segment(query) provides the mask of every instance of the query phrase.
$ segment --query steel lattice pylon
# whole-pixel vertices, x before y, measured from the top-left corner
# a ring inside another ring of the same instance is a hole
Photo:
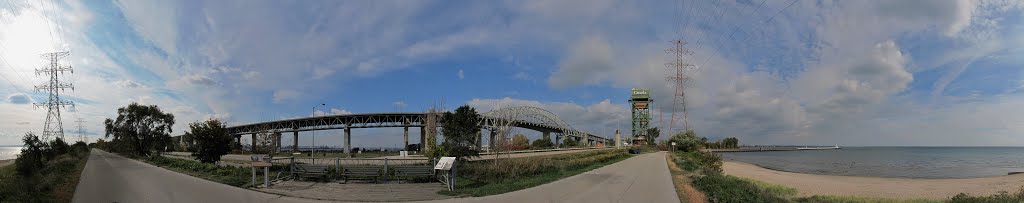
[[[47,83],[35,87],[37,91],[44,91],[48,92],[48,98],[46,102],[38,103],[34,103],[34,106],[39,107],[45,106],[48,110],[43,132],[42,134],[43,140],[48,140],[52,137],[58,137],[64,140],[64,134],[60,110],[61,106],[73,106],[72,102],[61,98],[59,92],[65,89],[74,89],[72,84],[59,81],[58,75],[66,71],[73,73],[71,66],[61,64],[58,62],[68,56],[69,52],[44,53],[41,57],[47,60],[47,66],[41,69],[36,70],[36,75],[44,75],[48,77]]]

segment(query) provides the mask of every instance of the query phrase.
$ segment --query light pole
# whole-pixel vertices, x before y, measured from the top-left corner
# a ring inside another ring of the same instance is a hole
[[[311,150],[310,157],[314,157],[313,156],[315,152],[315,130],[312,130],[312,146]],[[315,118],[316,114],[316,110],[314,109],[318,106],[314,106],[313,109],[313,115]],[[326,105],[322,103],[321,106],[325,106]]]

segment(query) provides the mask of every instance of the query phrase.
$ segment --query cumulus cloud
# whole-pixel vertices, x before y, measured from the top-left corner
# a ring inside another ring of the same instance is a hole
[[[457,76],[460,80],[465,78],[464,71],[463,69],[459,69],[457,73]]]
[[[276,103],[281,103],[287,100],[290,100],[298,98],[301,95],[300,92],[294,90],[290,90],[284,89],[286,90],[280,90],[274,91],[273,96],[273,102]]]
[[[602,74],[606,73],[614,68],[613,53],[612,47],[608,41],[602,37],[598,36],[587,36],[569,47],[569,51],[566,56],[559,64],[556,71],[552,74],[548,81],[549,85],[555,88],[562,89],[577,85],[586,84],[591,84],[602,79]]]
[[[20,93],[14,93],[16,94],[12,94],[7,97],[8,102],[14,104],[27,104],[32,103],[32,98],[27,95]]]

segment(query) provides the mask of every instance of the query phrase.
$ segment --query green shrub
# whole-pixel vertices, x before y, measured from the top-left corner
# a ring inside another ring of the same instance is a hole
[[[1024,187],[1021,187],[1016,194],[1012,194],[1006,191],[1001,191],[996,194],[988,196],[982,196],[974,197],[969,195],[965,193],[961,193],[951,198],[950,201],[952,203],[1001,203],[1020,202],[1024,202]]]
[[[749,181],[729,175],[709,175],[695,177],[693,181],[694,186],[704,192],[709,202],[736,203],[759,202],[790,202],[787,198],[787,194],[781,191],[777,191],[767,190]]]

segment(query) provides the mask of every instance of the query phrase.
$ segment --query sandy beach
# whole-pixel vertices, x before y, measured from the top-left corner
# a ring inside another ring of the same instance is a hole
[[[799,191],[798,196],[828,195],[874,197],[905,199],[946,199],[962,192],[974,195],[988,195],[1003,191],[1015,192],[1024,186],[1024,174],[1020,174],[992,177],[961,179],[925,179],[863,177],[820,175],[787,172],[773,170],[746,163],[729,161],[723,161],[723,167],[724,173],[732,175],[795,188]]]
[[[10,159],[6,160],[0,160],[0,167],[3,167],[14,163],[14,159]]]

